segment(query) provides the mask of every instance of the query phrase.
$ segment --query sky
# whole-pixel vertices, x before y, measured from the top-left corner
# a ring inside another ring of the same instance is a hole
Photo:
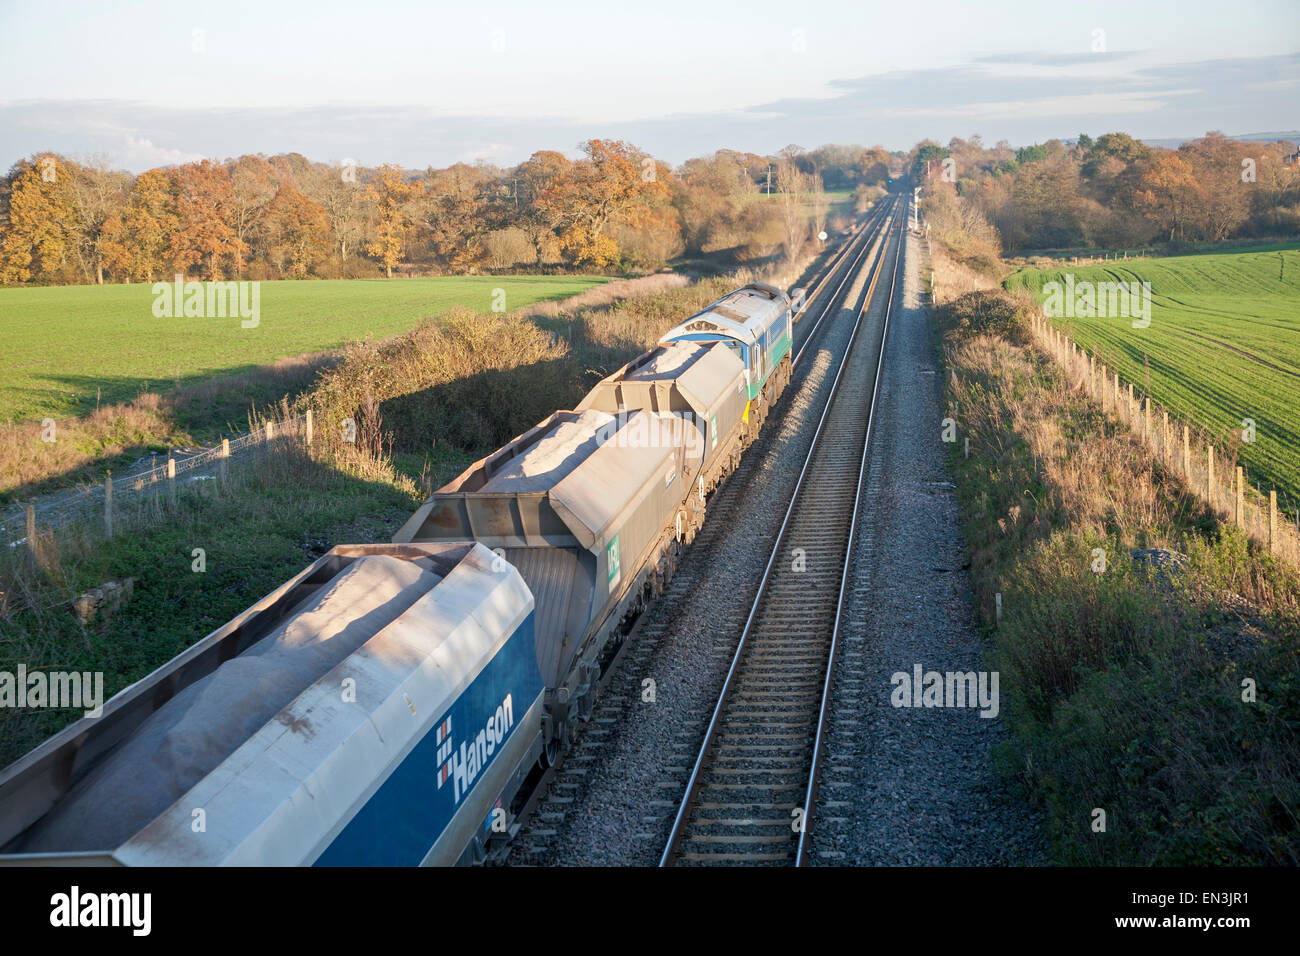
[[[132,171],[201,158],[297,151],[314,160],[423,167],[478,160],[511,165],[544,148],[576,155],[579,142],[593,137],[622,138],[673,164],[724,147],[769,154],[788,144],[857,143],[904,150],[924,138],[982,135],[987,144],[1006,138],[1014,145],[1119,130],[1147,139],[1187,138],[1216,128],[1230,135],[1300,129],[1300,1],[926,2],[638,0],[463,0],[453,3],[140,0],[0,0],[0,169],[37,151],[53,150],[78,158],[101,157]]]

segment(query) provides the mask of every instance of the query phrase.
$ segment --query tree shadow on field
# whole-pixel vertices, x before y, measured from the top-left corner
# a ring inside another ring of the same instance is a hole
[[[137,376],[112,376],[57,374],[38,376],[46,390],[58,398],[48,405],[50,412],[31,415],[38,420],[47,413],[57,419],[89,416],[101,408],[144,401],[155,407],[164,406],[174,414],[178,426],[200,441],[246,428],[249,412],[254,407],[259,409],[307,389],[319,373],[337,363],[338,353],[321,352],[287,357],[269,363],[245,365],[160,379]]]

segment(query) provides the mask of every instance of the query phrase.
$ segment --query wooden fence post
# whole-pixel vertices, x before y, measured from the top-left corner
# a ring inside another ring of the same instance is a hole
[[[111,540],[113,536],[113,482],[111,470],[107,470],[105,481],[105,528],[106,538]]]
[[[1276,490],[1271,490],[1269,494],[1269,520],[1268,525],[1269,529],[1268,536],[1270,553],[1274,554],[1278,553],[1278,542],[1276,526],[1277,522],[1277,499]]]
[[[309,448],[313,441],[313,412],[311,408],[307,408],[305,415],[305,432],[306,444]]]
[[[1214,447],[1208,443],[1206,447],[1207,461],[1206,486],[1205,495],[1213,512],[1215,504],[1214,499]]]
[[[1235,524],[1238,529],[1242,528],[1244,523],[1243,506],[1243,490],[1242,485],[1243,479],[1243,475],[1241,466],[1237,466],[1235,470],[1234,489],[1234,506]]]
[[[1182,436],[1183,442],[1182,468],[1184,476],[1190,484],[1191,477],[1190,466],[1190,453],[1189,430],[1188,425],[1184,423]]]
[[[35,563],[39,566],[40,562],[39,550],[36,537],[36,526],[34,506],[30,504],[26,506],[26,542],[30,553]]]
[[[176,502],[176,484],[175,480],[176,474],[176,466],[175,459],[169,454],[167,465],[168,492],[170,503],[174,505]]]
[[[274,436],[273,427],[273,422],[268,419],[265,424],[265,441],[269,444]]]
[[[223,437],[222,442],[222,447],[219,462],[219,467],[220,481],[223,487],[226,486],[228,479],[228,461],[230,454],[229,440]]]

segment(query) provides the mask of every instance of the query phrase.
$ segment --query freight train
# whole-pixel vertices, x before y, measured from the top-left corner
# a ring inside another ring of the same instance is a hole
[[[750,282],[665,333],[657,346],[598,383],[575,410],[555,413],[437,490],[387,544],[338,546],[230,622],[105,703],[101,717],[79,720],[0,773],[0,863],[139,865],[426,865],[477,863],[500,855],[514,831],[526,784],[568,744],[576,723],[591,716],[599,676],[640,610],[661,591],[702,522],[709,494],[733,471],[791,377],[791,297],[771,285]]]

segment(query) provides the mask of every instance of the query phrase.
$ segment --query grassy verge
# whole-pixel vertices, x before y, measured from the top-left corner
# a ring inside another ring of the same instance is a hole
[[[992,667],[1000,672],[1012,735],[1001,755],[1007,774],[1046,808],[1054,858],[1064,864],[1300,864],[1300,575],[1222,525],[1085,396],[1069,388],[1058,369],[1029,347],[1020,304],[997,290],[964,294],[938,308],[949,403],[971,455],[954,454],[953,464],[972,560],[972,573],[980,613],[994,634]],[[1164,565],[1132,552],[1163,548]],[[1001,623],[994,622],[995,594],[1002,594]]]
[[[744,271],[612,302],[580,303],[565,311],[499,314],[452,310],[438,320],[382,343],[357,343],[346,349],[341,363],[321,373],[316,387],[300,400],[317,408],[324,434],[337,445],[346,419],[356,423],[358,441],[373,454],[396,453],[410,474],[418,461],[422,470],[447,478],[446,466],[489,453],[559,408],[572,408],[597,381],[655,344],[662,332],[753,277]]]

